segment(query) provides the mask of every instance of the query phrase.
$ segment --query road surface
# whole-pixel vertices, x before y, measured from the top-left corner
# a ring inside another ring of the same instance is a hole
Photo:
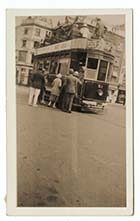
[[[17,89],[17,174],[18,206],[49,207],[55,206],[60,207],[122,207],[126,206],[126,196],[125,157],[126,152],[125,147],[125,108],[120,105],[108,105],[102,115],[74,112],[71,114],[65,113],[57,109],[48,108],[44,106],[34,107],[27,105],[28,97],[28,88],[18,86]]]

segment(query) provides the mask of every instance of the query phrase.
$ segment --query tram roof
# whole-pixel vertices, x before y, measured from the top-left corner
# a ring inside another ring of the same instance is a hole
[[[105,52],[110,56],[114,57],[112,53],[106,50],[102,50],[98,49],[97,45],[97,41],[100,41],[96,39],[90,40],[83,38],[76,38],[78,39],[74,39],[58,43],[42,47],[36,49],[35,52],[35,56],[39,56],[52,53],[56,53],[64,51],[79,50],[99,50],[101,52]]]

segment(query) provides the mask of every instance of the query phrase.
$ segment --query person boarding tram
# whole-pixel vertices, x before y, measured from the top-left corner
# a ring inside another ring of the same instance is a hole
[[[59,74],[56,75],[56,77],[52,83],[52,87],[51,91],[50,100],[48,104],[48,108],[49,107],[53,106],[51,107],[56,108],[56,104],[58,100],[60,93],[60,92],[62,85],[62,79],[61,81],[62,76],[60,72]]]
[[[69,113],[71,113],[73,102],[73,100],[77,92],[77,87],[78,83],[81,84],[81,81],[76,77],[77,75],[77,72],[74,72],[73,69],[70,69],[70,71],[68,77],[66,77],[64,85],[65,87],[65,108],[62,110]],[[74,76],[75,74],[76,76]]]

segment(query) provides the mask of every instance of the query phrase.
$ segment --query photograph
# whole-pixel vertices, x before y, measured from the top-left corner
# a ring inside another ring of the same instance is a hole
[[[74,209],[82,210],[94,214],[94,209],[100,216],[100,209],[106,210],[109,215],[113,208],[115,213],[132,215],[133,211],[133,174],[132,103],[132,56],[131,52],[132,30],[132,10],[122,10],[67,10],[23,10],[8,10],[7,12],[7,32],[13,30],[7,40],[7,51],[8,61],[7,77],[8,129],[8,163],[9,209],[13,198],[15,210],[23,211],[27,208],[32,210],[47,209],[70,209],[72,215]],[[12,171],[15,171],[11,187]],[[11,162],[15,161],[13,170]],[[9,191],[13,188],[13,194]],[[11,20],[11,26],[8,26]]]

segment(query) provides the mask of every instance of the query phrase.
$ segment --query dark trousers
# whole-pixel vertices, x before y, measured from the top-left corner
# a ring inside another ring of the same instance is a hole
[[[71,93],[65,93],[64,96],[63,101],[63,105],[62,109],[66,111],[71,111],[73,103],[73,100],[75,95]]]
[[[39,104],[43,98],[45,92],[45,88],[43,86],[40,91],[40,93],[38,98]]]

